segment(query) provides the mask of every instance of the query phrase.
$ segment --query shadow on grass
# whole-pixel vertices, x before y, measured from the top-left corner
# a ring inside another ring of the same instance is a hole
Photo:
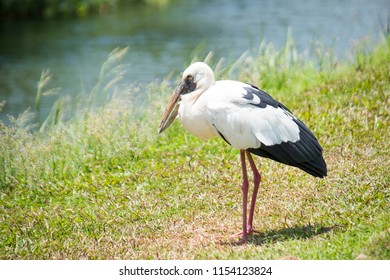
[[[248,243],[258,245],[271,244],[277,242],[281,242],[289,240],[306,239],[335,230],[340,228],[337,226],[327,227],[316,225],[309,225],[302,226],[297,226],[275,230],[268,231],[259,233],[254,233],[248,237]],[[232,245],[232,243],[229,244]]]
[[[315,225],[309,225],[302,226],[296,226],[287,228],[283,228],[278,230],[273,230],[258,234],[254,234],[249,240],[251,243],[259,245],[277,242],[290,240],[303,239],[307,239],[317,235],[323,234],[331,231],[336,227],[326,227]]]

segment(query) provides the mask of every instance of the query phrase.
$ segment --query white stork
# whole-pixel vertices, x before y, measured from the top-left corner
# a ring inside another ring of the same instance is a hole
[[[316,177],[324,177],[327,173],[326,164],[322,155],[322,148],[312,132],[283,105],[263,91],[252,85],[236,81],[229,80],[215,81],[213,70],[206,63],[196,62],[188,67],[183,74],[182,80],[170,98],[161,121],[158,132],[164,131],[173,121],[177,115],[185,128],[191,133],[200,139],[205,140],[219,135],[229,144],[240,151],[243,179],[242,187],[243,197],[242,207],[243,215],[242,238],[240,243],[246,243],[248,234],[254,233],[253,224],[253,219],[255,204],[261,177],[250,153],[267,158],[289,165],[297,167]],[[246,169],[245,155],[248,160],[254,176],[254,188],[251,200],[248,220],[247,220],[248,178]]]

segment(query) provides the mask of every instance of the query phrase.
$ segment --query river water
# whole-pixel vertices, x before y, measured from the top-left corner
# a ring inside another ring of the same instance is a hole
[[[129,52],[123,62],[127,64],[127,79],[129,83],[148,82],[162,79],[172,72],[177,74],[184,69],[194,52],[200,45],[204,45],[203,52],[213,51],[216,57],[225,57],[234,60],[247,50],[256,49],[263,39],[278,48],[284,45],[288,28],[291,28],[294,39],[299,52],[309,51],[312,43],[318,41],[333,50],[338,59],[348,59],[351,48],[359,42],[368,38],[374,42],[378,40],[381,29],[381,22],[387,24],[390,11],[390,2],[386,0],[259,0],[197,0],[191,1],[175,0],[165,7],[157,8],[146,6],[128,7],[107,15],[100,15],[79,19],[67,19],[46,21],[38,20],[0,20],[0,102],[5,99],[6,103],[0,114],[0,120],[7,122],[7,115],[16,116],[29,107],[34,107],[34,102],[37,82],[43,69],[50,69],[53,76],[50,86],[61,88],[60,94],[78,94],[82,89],[88,92],[97,81],[100,67],[113,48],[130,46]],[[42,110],[47,113],[54,99],[46,98],[42,105]]]

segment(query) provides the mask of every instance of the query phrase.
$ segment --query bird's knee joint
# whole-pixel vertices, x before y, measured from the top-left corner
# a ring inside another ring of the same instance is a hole
[[[261,175],[258,173],[254,173],[254,183],[255,185],[259,185],[261,181]]]
[[[243,192],[247,192],[249,187],[249,183],[248,182],[244,182],[241,187],[241,188]]]

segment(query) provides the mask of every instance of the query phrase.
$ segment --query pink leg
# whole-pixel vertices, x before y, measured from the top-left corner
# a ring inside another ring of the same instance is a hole
[[[253,219],[255,207],[256,200],[259,187],[261,180],[261,176],[257,169],[253,159],[250,153],[251,152],[245,151],[246,154],[252,170],[254,179],[254,187],[251,201],[250,208],[248,224],[247,230],[248,234],[249,234],[256,231],[253,230]]]
[[[257,169],[253,159],[249,151],[240,150],[240,156],[241,160],[243,177],[242,189],[243,195],[242,208],[243,216],[242,214],[243,224],[243,231],[236,235],[242,235],[242,240],[238,243],[246,243],[248,234],[255,232],[253,229],[253,219],[256,200],[259,187],[261,179],[261,176]],[[245,154],[246,154],[252,170],[254,178],[254,188],[251,201],[249,219],[247,223],[247,205],[249,184],[245,159]]]
[[[248,179],[246,166],[245,159],[245,152],[244,150],[240,150],[240,154],[242,167],[243,179],[242,190],[243,196],[242,207],[243,217],[242,215],[243,221],[243,226],[242,237],[241,242],[244,243],[247,241],[247,209],[248,189],[249,184]]]

